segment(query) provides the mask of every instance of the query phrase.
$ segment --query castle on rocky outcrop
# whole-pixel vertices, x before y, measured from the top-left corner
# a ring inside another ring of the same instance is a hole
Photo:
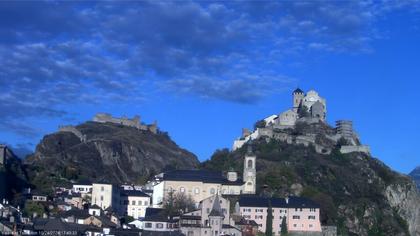
[[[118,124],[139,129],[140,130],[147,130],[155,134],[157,133],[157,123],[156,121],[152,124],[149,125],[143,124],[141,122],[140,116],[136,115],[132,119],[125,117],[118,118],[106,113],[98,113],[94,116],[93,120],[94,122],[105,123],[111,123]]]
[[[242,136],[234,141],[233,146],[233,150],[240,148],[249,141],[257,139],[261,137],[272,138],[292,144],[302,144],[306,146],[313,145],[318,153],[327,154],[331,153],[331,148],[321,144],[317,143],[317,135],[309,133],[294,135],[289,132],[291,129],[295,128],[296,124],[300,122],[308,124],[326,123],[327,112],[326,99],[322,98],[315,90],[311,90],[306,93],[299,88],[292,92],[293,103],[291,108],[277,115],[272,115],[259,122],[254,131],[244,128],[242,130]],[[347,143],[341,146],[341,153],[359,152],[370,153],[369,147],[360,144],[358,135],[353,131],[352,121],[340,120],[336,122],[335,134],[328,134],[325,138],[334,143],[338,143],[340,139],[344,139]]]
[[[140,116],[135,116],[134,118],[130,119],[126,117],[119,118],[113,117],[109,114],[105,113],[98,113],[93,117],[92,121],[100,123],[110,123],[117,124],[125,126],[132,127],[136,128],[140,130],[149,131],[155,134],[157,134],[158,130],[156,121],[152,124],[146,125],[141,123],[140,120]],[[59,131],[62,132],[68,132],[72,133],[79,138],[81,142],[87,142],[87,138],[86,134],[84,134],[74,126],[70,125],[61,125],[63,126],[59,126]]]

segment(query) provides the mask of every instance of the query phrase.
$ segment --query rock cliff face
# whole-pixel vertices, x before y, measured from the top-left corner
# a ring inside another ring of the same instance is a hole
[[[416,182],[416,183],[419,190],[420,190],[420,166],[416,168],[408,175]]]
[[[420,223],[420,200],[419,193],[411,179],[392,170],[379,160],[370,156],[369,154],[356,152],[345,154],[340,154],[340,144],[326,144],[331,150],[330,154],[317,153],[315,145],[292,144],[279,140],[267,137],[262,137],[252,143],[254,151],[257,156],[257,190],[267,185],[274,195],[282,197],[287,194],[309,197],[321,205],[321,218],[323,225],[337,225],[339,235],[407,235],[415,236],[420,235],[419,229]],[[240,172],[243,164],[243,157],[249,144],[235,151],[223,150],[216,151],[210,160],[202,164],[202,168],[223,170],[227,171],[233,167]],[[319,140],[324,140],[322,126],[313,124],[290,132],[294,133],[317,134]],[[325,127],[326,131],[332,128]]]
[[[50,191],[50,187],[58,183],[64,183],[70,180],[77,181],[83,179],[94,181],[103,181],[115,183],[139,183],[143,182],[152,175],[167,169],[179,168],[186,169],[192,169],[197,167],[199,163],[195,155],[179,147],[164,133],[156,134],[131,127],[108,123],[87,122],[74,127],[85,136],[87,140],[82,140],[72,132],[62,131],[45,136],[37,146],[35,153],[25,160],[32,183],[45,192]]]

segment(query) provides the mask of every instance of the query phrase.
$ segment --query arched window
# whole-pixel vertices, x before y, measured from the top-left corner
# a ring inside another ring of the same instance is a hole
[[[210,189],[210,194],[215,194],[215,189],[213,188]]]
[[[247,168],[248,167],[249,168],[253,168],[253,164],[252,160],[248,160]]]

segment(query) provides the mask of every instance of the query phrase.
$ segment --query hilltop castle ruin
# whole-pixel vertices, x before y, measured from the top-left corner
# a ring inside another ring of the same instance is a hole
[[[253,132],[245,128],[242,131],[242,136],[234,141],[232,150],[240,149],[248,141],[263,137],[272,138],[292,144],[302,144],[306,146],[313,145],[318,153],[327,154],[331,153],[331,147],[327,147],[316,142],[317,137],[316,134],[309,134],[291,135],[288,130],[295,128],[296,124],[300,122],[308,124],[326,123],[327,109],[326,99],[321,97],[315,90],[311,90],[306,93],[298,88],[292,93],[292,107],[289,109],[277,115],[272,115],[262,120]],[[341,153],[359,152],[370,153],[369,147],[360,144],[358,135],[354,131],[352,121],[344,120],[338,120],[336,124],[335,132],[325,137],[336,144],[341,139],[346,140],[346,145],[341,145]]]
[[[157,134],[158,132],[157,122],[156,121],[152,124],[147,125],[140,122],[140,116],[134,116],[134,118],[130,119],[126,117],[118,118],[112,116],[112,115],[105,113],[98,113],[93,117],[92,121],[94,122],[103,123],[110,123],[117,124],[129,127],[132,127],[140,130],[149,131],[153,133],[153,134]],[[79,138],[81,142],[87,142],[87,138],[86,134],[84,134],[74,126],[70,125],[61,125],[63,126],[59,126],[59,131],[62,132],[68,132],[72,133]]]
[[[147,124],[142,124],[141,121],[140,116],[136,115],[131,119],[124,116],[120,118],[114,117],[111,115],[107,113],[98,113],[94,116],[93,120],[94,122],[105,123],[110,123],[119,124],[125,126],[132,127],[136,128],[140,130],[144,130],[149,131],[155,134],[157,133],[157,124],[156,120],[153,124],[145,125]]]

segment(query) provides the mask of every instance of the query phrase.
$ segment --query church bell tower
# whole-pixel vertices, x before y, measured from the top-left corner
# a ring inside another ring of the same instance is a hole
[[[248,149],[244,159],[244,163],[243,180],[245,183],[243,189],[243,194],[255,194],[256,192],[256,157],[252,150],[252,149],[251,145],[248,145]]]

